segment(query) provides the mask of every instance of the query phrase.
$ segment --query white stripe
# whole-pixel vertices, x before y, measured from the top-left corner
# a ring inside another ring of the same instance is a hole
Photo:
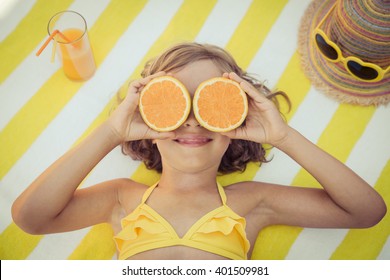
[[[297,4],[290,0],[273,26],[265,41],[248,68],[248,72],[257,74],[262,79],[266,80],[268,87],[273,88],[282,75],[297,47],[297,39],[300,20],[306,7],[311,1],[300,1]],[[328,98],[312,87],[288,124],[297,130],[312,142],[317,142],[323,131],[331,119],[338,106],[336,102]],[[297,163],[284,153],[274,148],[271,152],[269,158],[273,158],[270,163],[263,164],[253,180],[257,181],[261,181],[285,185],[291,185],[291,183],[301,168]],[[318,110],[318,104],[321,104],[321,110]]]
[[[306,8],[311,1],[309,0],[290,0],[285,6],[264,41],[261,47],[252,61],[247,70],[250,73],[255,73],[261,80],[265,80],[269,88],[274,88],[277,82],[282,75],[292,56],[295,52],[297,47],[298,33],[299,25]]]
[[[45,235],[34,249],[32,253],[26,258],[29,260],[62,260],[67,259],[68,256],[71,255],[74,250],[78,245],[85,235],[89,232],[90,228],[85,228],[80,230],[62,233],[53,234],[49,234]]]
[[[322,94],[312,87],[300,105],[298,109],[288,124],[294,128],[307,138],[314,143],[316,143],[331,119],[338,107],[338,103]],[[273,158],[271,162],[262,165],[254,179],[256,181],[260,181],[286,185],[290,185],[293,180],[301,168],[299,165],[288,156],[275,148],[270,153],[269,158]],[[318,104],[321,104],[321,110],[318,109]]]
[[[244,0],[240,1],[232,0],[219,0],[208,17],[201,30],[197,36],[195,41],[200,43],[204,43],[213,44],[221,47],[225,46],[234,32],[240,22],[242,18],[246,13],[251,3],[251,0]]]
[[[61,156],[82,134],[101,111],[140,62],[150,47],[162,32],[180,6],[182,1],[170,0],[169,4],[165,1],[151,0],[144,8],[129,28],[123,35],[97,71],[94,77],[84,84],[79,91],[42,133],[26,152],[3,178],[0,184],[0,197],[7,196],[9,201],[1,205],[2,209],[10,209],[12,201],[52,162]],[[6,216],[1,220],[0,231],[4,230],[12,220],[8,210]],[[147,37],[139,30],[144,30],[146,25],[151,27]]]
[[[7,78],[0,86],[0,130],[2,130],[14,116],[25,104],[60,67],[60,64],[57,58],[56,63],[50,63],[51,55],[51,47],[50,43],[38,58],[35,54],[47,38],[45,38],[36,48]],[[90,29],[109,3],[109,0],[101,0],[97,1],[91,0],[78,0],[71,5],[69,9],[80,12],[85,18]],[[18,6],[24,5],[21,2]],[[23,77],[23,82],[21,82],[21,77]],[[94,8],[90,9],[92,5]]]
[[[343,229],[323,229],[305,228],[301,233],[291,248],[285,259],[306,260],[319,260],[328,259],[330,255],[334,252],[334,247],[329,247],[326,241],[331,240],[335,244],[339,244],[342,240],[349,230]]]
[[[36,2],[36,0],[27,0],[23,1],[13,0],[2,0],[0,3],[0,43],[14,30],[21,21],[28,13]]]
[[[377,258],[379,260],[390,260],[390,237],[388,237],[386,242],[381,252]]]
[[[390,138],[390,126],[386,124],[390,117],[390,110],[384,107],[378,107],[372,118],[366,128],[364,133],[357,142],[350,154],[346,164],[370,184],[374,186],[387,162],[390,157],[390,149],[383,149]],[[304,229],[295,242],[288,254],[286,259],[329,259],[333,253],[346,236],[349,230],[330,230],[326,232],[330,235],[320,233],[323,230]]]
[[[343,240],[348,232],[348,229],[318,229],[304,228],[295,241],[286,257],[287,260],[301,260],[305,259],[310,260],[322,260],[329,259],[332,254],[337,247]]]
[[[312,142],[317,143],[324,130],[332,118],[339,105],[336,101],[327,97],[323,94],[317,91],[315,88],[311,87],[307,95],[290,121],[289,125],[294,128]],[[288,156],[279,150],[273,149],[270,156],[273,156],[273,160],[269,163],[264,164],[257,173],[254,180],[286,185],[290,185],[298,173],[301,167]],[[326,249],[322,247],[319,241],[320,237],[325,237],[329,238],[335,234],[335,230],[328,230],[308,229],[308,231],[303,230],[303,234],[301,233],[298,238],[309,241],[304,244],[307,247],[301,246],[296,250],[296,241],[285,258],[290,259],[305,259],[308,250],[310,250],[310,246],[316,246],[319,251]],[[321,104],[321,110],[318,109],[318,104]],[[314,236],[312,239],[306,236]],[[292,252],[297,254],[291,256]],[[314,257],[306,259],[315,259]]]
[[[353,169],[358,174],[371,185],[375,185],[383,169],[390,158],[390,150],[389,146],[390,132],[390,126],[388,122],[390,119],[390,111],[388,107],[380,106],[376,110],[372,118],[366,128],[361,138],[359,139],[346,162],[346,165]]]

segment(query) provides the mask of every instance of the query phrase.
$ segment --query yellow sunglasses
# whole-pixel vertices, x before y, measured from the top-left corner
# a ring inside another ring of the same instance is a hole
[[[376,82],[382,80],[385,74],[390,71],[390,66],[384,69],[377,65],[372,63],[365,62],[358,58],[353,56],[350,56],[346,58],[342,55],[340,48],[332,41],[328,37],[320,27],[326,19],[334,9],[336,5],[336,2],[320,22],[315,29],[313,33],[313,38],[316,43],[316,45],[322,55],[329,61],[335,63],[341,61],[348,72],[354,77],[362,81],[371,82]]]

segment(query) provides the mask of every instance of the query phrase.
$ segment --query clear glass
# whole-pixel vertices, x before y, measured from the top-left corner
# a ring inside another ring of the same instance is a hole
[[[62,62],[63,70],[65,74],[69,79],[77,81],[84,81],[92,77],[96,70],[96,65],[88,35],[86,22],[83,16],[76,12],[72,11],[65,11],[55,14],[50,20],[47,27],[49,36],[57,29],[61,34],[58,34],[53,37],[54,43],[57,44],[57,51]]]

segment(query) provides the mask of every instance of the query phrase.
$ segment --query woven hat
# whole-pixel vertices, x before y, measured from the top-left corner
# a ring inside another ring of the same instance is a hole
[[[314,0],[307,9],[302,19],[299,32],[298,47],[304,72],[316,88],[344,103],[364,105],[375,105],[386,104],[390,102],[390,48],[390,0]],[[369,77],[372,73],[371,67],[365,69],[367,65],[379,66],[376,72],[383,75],[382,79]],[[364,76],[367,69],[368,77],[362,79],[353,75],[355,69]],[[341,53],[342,60],[330,60]],[[329,41],[333,42],[334,49],[329,48]],[[325,44],[325,51],[320,49],[321,43]],[[323,54],[328,51],[328,58]],[[338,46],[340,53],[336,53]],[[323,35],[317,36],[320,31]],[[367,78],[372,80],[363,80]]]

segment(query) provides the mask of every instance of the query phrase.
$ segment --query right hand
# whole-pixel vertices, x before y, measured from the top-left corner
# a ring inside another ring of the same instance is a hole
[[[266,97],[264,93],[259,92],[254,86],[233,72],[229,73],[224,73],[223,76],[239,83],[241,88],[245,91],[248,96],[248,100],[249,106],[247,118],[244,126],[241,126],[234,130],[223,133],[222,134],[234,139],[238,139],[247,140],[263,144],[269,144],[276,147],[280,146],[287,138],[291,129],[281,116],[280,112],[272,101]]]
[[[144,78],[136,80],[130,83],[128,89],[127,94],[125,98],[110,116],[107,122],[118,137],[120,142],[127,141],[132,141],[144,139],[164,139],[174,137],[174,132],[158,132],[153,130],[145,124],[140,114],[138,107],[140,93],[148,82],[157,77],[166,75],[166,73],[162,71]]]

